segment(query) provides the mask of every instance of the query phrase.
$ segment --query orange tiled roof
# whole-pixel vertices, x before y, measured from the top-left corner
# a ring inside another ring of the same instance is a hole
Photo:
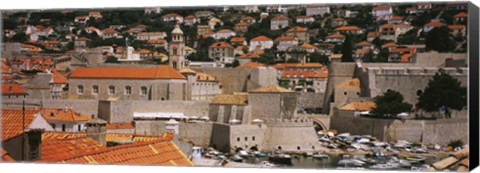
[[[1,84],[2,90],[2,95],[26,95],[27,93],[24,88],[19,85],[20,84],[12,83],[3,83]]]
[[[233,50],[233,47],[229,44],[226,42],[219,42],[215,43],[208,47],[211,48],[232,48]]]
[[[127,144],[106,148],[96,151],[80,154],[67,159],[56,160],[56,162],[65,163],[78,163],[101,164],[128,164],[151,165],[165,165],[188,166],[193,166],[192,162],[186,157],[176,145],[172,142],[173,134],[169,134],[167,138],[154,141],[141,142],[132,144]]]
[[[314,18],[311,16],[305,16],[301,15],[303,16],[298,16],[295,18],[299,19],[297,18],[303,19]]]
[[[105,28],[107,29],[103,29],[102,32],[105,33],[116,33],[117,31],[115,29],[111,28]]]
[[[376,107],[376,104],[374,102],[368,101],[363,101],[365,102],[359,101],[361,102],[351,102],[341,107],[340,110],[345,110],[362,111],[366,111],[371,110]]]
[[[273,18],[271,19],[273,20],[288,20],[288,17],[284,16],[277,16]]]
[[[166,42],[166,40],[162,39],[160,40],[148,40],[147,43],[152,44],[165,44]]]
[[[41,152],[42,154],[41,160],[36,161],[39,162],[48,162],[55,161],[59,159],[66,159],[72,157],[72,156],[90,152],[99,151],[99,150],[107,148],[106,146],[103,146],[98,142],[91,138],[86,137],[86,135],[82,137],[71,138],[57,139],[49,139],[43,137],[51,134],[48,133],[65,133],[63,132],[45,132],[42,136]]]
[[[413,55],[409,53],[407,54],[403,54],[401,57],[400,63],[401,62],[410,62],[410,57]]]
[[[295,26],[287,30],[287,32],[295,32],[296,29],[296,32],[305,32],[308,30],[306,28],[298,26]]]
[[[67,78],[63,75],[58,72],[55,68],[52,68],[50,69],[53,75],[53,83],[58,84],[67,84],[68,82]]]
[[[201,72],[197,72],[196,75],[198,81],[216,81],[218,80],[214,77],[206,73]]]
[[[296,37],[292,36],[281,36],[277,38],[276,37],[275,41],[291,41],[296,40]]]
[[[391,6],[387,5],[383,5],[385,6],[377,6],[372,9],[372,10],[377,11],[390,10]]]
[[[246,38],[242,37],[233,37],[230,39],[230,42],[233,42],[231,43],[236,42],[242,42],[246,41]]]
[[[216,32],[219,33],[230,33],[235,32],[229,29],[223,29]]]
[[[85,28],[85,30],[97,30],[99,29],[93,26],[88,26],[90,27]]]
[[[399,16],[393,16],[389,19],[392,20],[403,20],[403,17]]]
[[[409,53],[413,53],[415,52],[415,48],[396,48],[392,49],[388,52],[393,53],[407,53],[405,52]]]
[[[6,64],[3,62],[1,62],[1,66],[2,74],[8,74],[12,73],[10,67]]]
[[[337,86],[339,88],[360,88],[360,80],[358,78],[354,78],[354,79],[349,80]]]
[[[249,91],[251,93],[289,93],[294,91],[278,86],[280,85],[277,84],[269,84],[268,85]]]
[[[271,41],[273,40],[265,36],[258,36],[250,40],[253,41]]]
[[[356,30],[360,30],[362,29],[356,26],[342,26],[337,28],[334,30],[339,31],[345,31]]]
[[[464,29],[465,27],[465,25],[449,25],[448,28],[453,29],[451,30],[458,29]]]
[[[410,24],[402,23],[401,24],[397,24],[396,27],[401,28],[405,28],[403,27],[407,28],[412,26]]]
[[[248,62],[244,64],[239,65],[241,66],[239,67],[265,67],[266,65],[261,63],[255,62]]]
[[[132,129],[136,127],[131,123],[110,123],[106,125],[106,128],[109,129]]]
[[[390,43],[383,44],[382,47],[397,47],[398,45],[394,42],[388,42]]]
[[[439,21],[432,21],[428,23],[424,26],[441,26],[445,25],[445,24]]]
[[[308,43],[303,43],[301,46],[307,49],[313,49],[316,47]]]
[[[240,55],[238,58],[244,59],[248,59],[259,58],[261,57],[259,55],[252,52],[248,52],[250,53]]]
[[[236,26],[249,26],[249,24],[244,22],[240,22],[236,24],[234,25]]]
[[[339,34],[335,33],[337,34],[332,34],[326,37],[327,38],[345,38],[345,36],[341,34]]]
[[[336,21],[345,21],[345,19],[341,18],[336,18],[332,20]]]
[[[245,20],[251,20],[256,19],[250,16],[246,16],[242,18]]]
[[[186,19],[193,19],[197,18],[193,15],[189,15],[184,18]]]
[[[0,148],[0,156],[1,160],[0,161],[5,162],[15,162],[15,160],[9,155],[7,151],[6,151],[2,148]]]
[[[383,25],[379,26],[382,28],[394,28],[397,26],[394,24],[385,24]]]
[[[453,16],[456,18],[463,17],[468,17],[468,14],[464,12],[461,12]]]
[[[81,37],[75,40],[79,41],[91,41],[91,39],[85,37]]]
[[[2,140],[0,141],[5,141],[23,134],[24,131],[22,119],[23,115],[23,111],[20,109],[2,109],[1,118],[2,120],[1,125],[1,136]],[[24,120],[25,127],[28,127],[32,122],[36,116],[36,115],[39,111],[38,110],[30,109],[26,109],[25,112],[25,122]]]
[[[57,121],[74,122],[87,121],[91,120],[91,116],[89,115],[79,113],[72,109],[64,109],[48,108],[44,108],[40,110],[40,111],[44,118],[48,121]]]
[[[367,41],[363,41],[358,43],[357,42],[356,46],[370,46],[373,44]]]
[[[355,52],[355,54],[358,54],[356,55],[361,54],[366,54],[370,52],[370,50],[366,49],[357,49]]]
[[[378,36],[378,32],[368,32],[367,37],[373,37]]]
[[[303,75],[303,78],[324,78],[328,77],[328,73],[327,71],[317,70],[311,70],[307,71],[301,70],[286,70],[282,72],[282,78],[287,78],[287,74],[288,76],[288,78],[301,78],[301,75]]]
[[[81,67],[74,70],[70,76],[70,78],[95,78],[99,79],[104,78],[130,79],[184,79],[186,78],[177,71],[170,67],[166,65],[160,65],[156,67],[92,67],[94,68]]]
[[[139,28],[144,29],[148,27],[148,26],[142,24],[138,24],[140,25],[136,25],[136,26],[132,28]]]
[[[176,13],[169,13],[162,16],[163,17],[180,17],[182,16]]]

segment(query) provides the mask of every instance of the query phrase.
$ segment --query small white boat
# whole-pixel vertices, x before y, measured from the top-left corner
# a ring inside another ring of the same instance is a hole
[[[248,152],[247,152],[244,150],[240,150],[240,152],[239,150],[237,154],[242,157],[246,157],[249,156]]]
[[[261,167],[275,167],[276,165],[270,162],[266,161],[263,161],[260,163]]]
[[[344,165],[345,167],[349,166],[360,167],[366,164],[365,163],[365,162],[362,161],[357,159],[342,159],[344,160],[340,160],[338,163],[338,165]]]
[[[315,154],[311,157],[318,159],[327,159],[330,157],[326,154],[320,153],[319,154]]]

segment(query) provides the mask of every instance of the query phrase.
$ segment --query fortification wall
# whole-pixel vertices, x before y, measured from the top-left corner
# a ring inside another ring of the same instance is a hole
[[[332,100],[332,95],[334,90],[336,86],[347,80],[352,79],[353,76],[355,71],[355,63],[336,62],[332,62],[329,67],[329,73],[325,95],[323,103],[323,113],[328,114],[330,111],[330,104]]]
[[[233,92],[243,92],[247,91],[247,85],[248,77],[252,73],[252,69],[250,68],[191,68],[194,70],[198,72],[203,72],[217,78],[220,82],[222,86],[222,93],[227,94],[233,94]]]
[[[431,143],[445,145],[451,141],[461,139],[464,143],[468,143],[468,120],[464,118],[439,119],[435,120],[404,120],[382,119],[359,117],[351,116],[352,112],[344,111],[338,111],[335,115],[331,117],[331,129],[336,129],[339,133],[343,133],[347,132],[353,135],[371,135],[378,138],[380,140],[384,140],[390,142],[394,142],[398,140],[406,140],[412,142],[418,142],[426,144]]]
[[[96,100],[67,100],[59,99],[55,100],[51,99],[32,99],[28,98],[30,99],[25,99],[25,102],[28,104],[34,104],[43,105],[43,107],[48,108],[61,108],[70,107],[79,112],[84,114],[93,115],[97,116],[98,110],[98,101]],[[22,105],[22,102],[24,99],[17,98],[13,98],[9,99],[3,99],[1,104],[5,107],[19,107],[19,109]],[[28,105],[26,106],[29,107]]]
[[[265,136],[265,145],[263,148],[268,151],[278,150],[290,152],[296,152],[317,151],[320,147],[318,140],[317,134],[314,128],[313,121],[308,119],[302,119],[280,120],[277,119],[272,121],[268,121],[267,128]]]
[[[184,140],[193,142],[195,146],[210,147],[210,141],[212,133],[212,123],[208,122],[199,122],[193,123],[179,122],[179,138]],[[137,134],[156,135],[160,135],[166,132],[166,121],[156,120],[135,120],[135,131]]]
[[[321,108],[323,105],[324,97],[324,93],[316,93],[304,92],[300,92],[302,93],[298,93],[297,100],[297,107],[300,108]]]
[[[213,122],[212,127],[210,142],[210,146],[222,152],[230,152],[231,145],[230,144],[231,135],[230,130],[230,125],[221,123],[214,123]]]
[[[258,125],[250,124],[244,124],[240,125],[231,125],[230,128],[230,151],[234,151],[237,148],[241,148],[247,150],[251,149],[253,147],[257,147],[257,149],[261,151],[265,151],[266,150],[264,142],[265,142],[265,131],[267,127],[265,124]]]
[[[140,100],[136,101],[133,101],[133,106],[132,104],[133,112],[181,112],[185,114],[187,116],[198,116],[196,117],[208,116],[209,110],[209,105],[208,101],[147,101]]]

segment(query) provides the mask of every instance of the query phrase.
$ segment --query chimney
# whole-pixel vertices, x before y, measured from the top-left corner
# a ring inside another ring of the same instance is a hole
[[[41,152],[42,134],[44,130],[42,129],[26,129],[26,130],[23,134],[24,141],[23,154],[22,160],[27,161],[31,161],[40,160],[41,158]]]
[[[170,120],[166,122],[166,128],[165,128],[167,132],[171,132],[175,134],[176,135],[178,135],[179,129],[179,122],[178,122],[174,119],[173,118],[171,119]]]
[[[97,118],[91,120],[86,123],[86,129],[87,137],[91,138],[103,145],[106,145],[106,126],[107,122],[104,120]]]

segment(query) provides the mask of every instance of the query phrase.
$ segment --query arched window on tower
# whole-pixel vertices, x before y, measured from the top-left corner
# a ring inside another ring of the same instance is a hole
[[[175,46],[173,49],[173,55],[177,55],[177,48]]]
[[[177,67],[177,61],[173,61],[172,64],[172,66],[175,70]]]

